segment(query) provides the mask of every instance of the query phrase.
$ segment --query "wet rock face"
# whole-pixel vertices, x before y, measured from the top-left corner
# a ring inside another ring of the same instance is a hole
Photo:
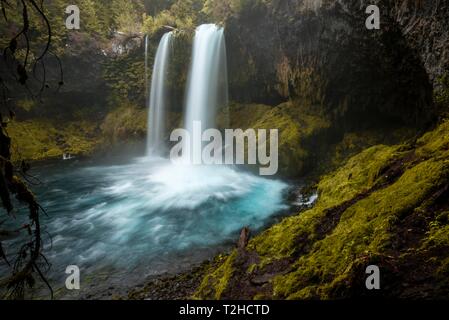
[[[119,56],[131,53],[132,51],[137,49],[141,47],[144,40],[142,34],[128,34],[116,32],[113,37],[110,41],[110,47],[108,50],[104,50],[104,54],[107,56]]]
[[[227,19],[226,24],[231,97],[242,102],[252,101],[274,105],[281,101],[293,99],[337,120],[342,128],[351,129],[355,126],[367,127],[380,124],[397,123],[410,124],[418,126],[431,120],[433,112],[432,97],[436,79],[448,71],[448,33],[444,25],[448,18],[448,11],[446,1],[434,1],[430,3],[419,1],[330,1],[286,1],[263,3],[256,2]],[[381,7],[381,30],[367,30],[365,26],[365,7],[374,3]]]
[[[429,1],[410,0],[406,1],[398,1],[391,11],[399,25],[409,45],[417,51],[433,84],[437,78],[449,72],[449,30],[447,23],[449,20],[449,2],[442,0]]]
[[[272,80],[276,79],[276,71],[274,67],[274,63],[278,58],[279,36],[276,31],[276,21],[267,7],[261,5],[257,6],[256,5],[246,10],[242,10],[238,16],[233,16],[229,17],[226,26],[226,43],[228,55],[228,68],[230,97],[241,102],[254,103],[277,104],[286,99],[275,89],[276,83]]]

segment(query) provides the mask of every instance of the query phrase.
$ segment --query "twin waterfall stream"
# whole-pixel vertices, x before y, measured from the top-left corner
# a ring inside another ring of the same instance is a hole
[[[192,59],[188,77],[184,123],[185,129],[193,135],[193,125],[195,121],[200,122],[203,130],[216,127],[215,120],[219,108],[226,108],[228,104],[227,64],[226,49],[223,29],[213,24],[206,24],[198,27],[195,35],[192,52]],[[173,38],[173,32],[168,32],[161,39],[157,52],[153,69],[149,102],[148,141],[147,156],[160,156],[166,152],[165,140],[168,135],[165,125],[166,121],[167,98],[167,74],[172,54]],[[201,141],[193,141],[193,149],[201,148]],[[144,65],[148,66],[148,47],[146,44],[146,61]]]
[[[172,32],[170,32],[165,34],[161,40],[159,47],[156,54],[152,77],[150,94],[149,107],[148,135],[147,142],[147,155],[160,155],[163,151],[165,135],[165,121],[167,97],[166,80],[168,69],[168,65],[172,50]],[[147,77],[148,59],[148,37],[146,38],[145,53],[145,61],[146,75]]]

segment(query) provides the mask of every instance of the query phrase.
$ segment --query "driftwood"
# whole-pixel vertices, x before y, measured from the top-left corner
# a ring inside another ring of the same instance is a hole
[[[238,243],[238,249],[242,249],[243,250],[247,247],[249,240],[250,234],[250,230],[248,227],[244,227],[241,231]]]

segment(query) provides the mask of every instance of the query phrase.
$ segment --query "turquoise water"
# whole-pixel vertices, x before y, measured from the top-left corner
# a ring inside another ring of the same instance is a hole
[[[285,196],[288,185],[282,181],[266,179],[225,166],[178,166],[159,158],[138,158],[127,164],[93,166],[70,161],[34,169],[34,173],[42,183],[33,187],[41,204],[47,211],[49,217],[43,217],[45,228],[45,255],[52,265],[49,278],[65,277],[64,270],[69,265],[77,265],[84,274],[102,270],[119,270],[123,272],[136,272],[140,270],[147,274],[158,274],[182,264],[186,265],[212,256],[218,248],[236,243],[240,229],[247,225],[253,230],[264,227],[272,216],[287,208]],[[14,243],[5,243],[8,252],[12,252]]]

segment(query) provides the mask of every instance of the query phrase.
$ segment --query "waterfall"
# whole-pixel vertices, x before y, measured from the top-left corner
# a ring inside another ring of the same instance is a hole
[[[149,82],[148,78],[149,74],[148,72],[149,64],[149,37],[147,34],[145,37],[145,60],[144,69],[145,67],[145,91],[146,89],[145,96],[147,100],[149,97]]]
[[[172,42],[172,32],[164,34],[161,40],[156,55],[153,69],[149,102],[148,136],[147,143],[147,155],[161,155],[164,151],[165,123],[165,112],[167,101],[167,90],[166,81],[168,69],[168,65],[171,52]]]
[[[228,94],[226,50],[223,28],[213,24],[207,24],[197,27],[193,44],[192,59],[189,74],[187,88],[186,104],[185,127],[193,138],[194,124],[195,120],[200,122],[202,131],[211,128],[215,128],[217,112],[220,108],[226,107],[228,103]],[[193,141],[191,146],[194,156],[198,156],[202,149],[202,141]]]

